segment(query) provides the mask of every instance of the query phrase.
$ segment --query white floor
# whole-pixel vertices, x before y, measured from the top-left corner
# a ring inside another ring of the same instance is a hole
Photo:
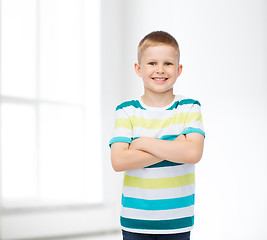
[[[75,238],[69,238],[65,240],[122,240],[122,237],[120,232],[116,233],[108,234],[98,235],[85,237]]]

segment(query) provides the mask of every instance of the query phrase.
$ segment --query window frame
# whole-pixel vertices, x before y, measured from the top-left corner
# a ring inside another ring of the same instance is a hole
[[[87,234],[86,233],[112,231],[119,228],[120,189],[116,187],[115,193],[110,187],[121,184],[121,176],[115,176],[111,171],[110,165],[103,164],[103,185],[104,195],[102,204],[89,204],[45,205],[12,206],[8,207],[3,204],[1,193],[1,181],[0,184],[0,239],[14,239],[52,237]],[[84,6],[84,12],[94,13],[84,15],[84,24],[88,26],[88,24],[96,24],[96,21],[100,22],[100,1],[94,0],[99,3],[94,9],[92,1],[83,0]],[[3,102],[11,102],[34,105],[37,115],[39,102],[54,103],[56,102],[44,101],[38,100],[38,96],[34,99],[26,99],[18,97],[0,96],[0,108]],[[93,64],[87,53],[97,46],[85,45],[85,65]],[[89,40],[91,32],[89,32],[90,27],[87,27],[88,30],[84,33],[84,43]],[[109,157],[109,149],[104,147],[102,159]],[[102,132],[102,144],[106,146],[106,141]],[[85,78],[88,78],[90,74],[85,69]],[[0,57],[0,71],[2,66]],[[98,34],[100,37],[100,29],[98,29]],[[0,159],[0,171],[1,169],[1,157]],[[101,114],[103,114],[103,109],[100,110]],[[100,57],[100,46],[98,52]],[[96,59],[100,63],[100,58]],[[68,104],[63,102],[58,104]],[[1,9],[1,0],[0,1],[0,11]],[[0,26],[0,35],[1,33],[1,24]],[[0,49],[1,47],[1,38],[0,40]],[[0,88],[1,86],[1,77],[0,79]],[[36,121],[38,122],[38,115]],[[1,110],[0,115],[1,118]]]

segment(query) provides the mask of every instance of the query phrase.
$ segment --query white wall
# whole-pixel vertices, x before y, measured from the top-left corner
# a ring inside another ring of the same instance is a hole
[[[265,81],[267,77],[266,65],[267,61],[267,3],[263,0],[226,0],[222,1],[202,0],[181,1],[175,0],[123,0],[118,6],[122,12],[119,26],[122,35],[104,34],[109,37],[103,50],[109,57],[109,61],[104,60],[106,64],[111,64],[110,71],[114,68],[114,72],[110,73],[104,70],[105,64],[102,71],[107,84],[107,78],[117,83],[109,82],[107,86],[115,97],[113,102],[138,96],[142,94],[142,82],[134,73],[133,64],[136,59],[136,51],[138,43],[145,34],[155,30],[164,30],[170,32],[179,41],[181,52],[181,62],[184,66],[182,74],[175,87],[175,92],[201,101],[206,134],[205,149],[202,161],[197,165],[196,226],[192,234],[192,239],[232,239],[239,240],[258,239],[265,239],[267,235],[265,224],[267,193],[265,183],[267,183],[267,149],[266,133],[267,111],[264,105],[267,101],[266,91],[267,85]],[[118,49],[109,49],[113,46]],[[114,80],[115,76],[119,78]]]
[[[121,50],[122,42],[122,15],[121,0],[101,0],[101,63],[100,65],[101,75],[102,106],[102,120],[103,154],[104,180],[105,188],[109,191],[104,193],[104,198],[113,206],[115,218],[117,221],[111,225],[114,225],[119,229],[120,200],[122,187],[122,174],[115,173],[111,167],[109,143],[114,125],[115,109],[116,105],[121,101],[121,92],[119,89],[120,86],[121,72],[120,66],[122,57],[122,48]]]

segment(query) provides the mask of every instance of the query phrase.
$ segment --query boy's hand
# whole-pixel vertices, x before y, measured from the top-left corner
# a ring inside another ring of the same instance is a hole
[[[129,149],[134,150],[140,150],[141,147],[140,146],[142,139],[140,138],[136,138],[138,139],[133,140],[130,145],[129,148]]]
[[[179,163],[183,163],[196,164],[201,158],[203,150],[204,142],[204,136],[199,133],[190,133],[185,135],[180,135],[172,141],[157,139],[149,137],[141,137],[133,141],[132,142],[129,149],[133,149],[138,150],[152,154],[160,159],[164,159],[170,161]]]
[[[186,135],[181,134],[173,141],[185,141],[186,139]]]
[[[144,143],[144,141],[149,140],[149,137],[142,137],[138,138],[132,141],[129,147],[129,149],[134,150],[143,150],[142,147]],[[180,134],[182,135],[180,135],[175,139],[173,140],[176,141],[186,141],[186,135]]]

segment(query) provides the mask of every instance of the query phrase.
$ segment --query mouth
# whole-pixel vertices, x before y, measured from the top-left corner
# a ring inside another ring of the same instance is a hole
[[[169,78],[159,77],[153,77],[152,80],[158,83],[163,83],[167,81],[168,79]]]

